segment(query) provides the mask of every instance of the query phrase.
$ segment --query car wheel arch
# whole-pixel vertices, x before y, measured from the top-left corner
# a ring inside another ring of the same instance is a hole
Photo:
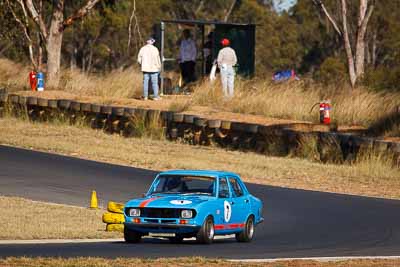
[[[256,223],[256,218],[255,214],[251,213],[249,213],[249,214],[246,218],[245,222],[243,223],[246,223],[250,217],[254,217],[253,218],[254,223]]]

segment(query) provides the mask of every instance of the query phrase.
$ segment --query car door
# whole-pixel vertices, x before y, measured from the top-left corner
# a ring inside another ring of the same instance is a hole
[[[229,185],[231,193],[231,197],[230,202],[232,209],[232,223],[235,224],[231,226],[234,228],[238,228],[243,227],[246,221],[248,214],[250,210],[250,202],[246,193],[240,182],[239,182],[237,177],[228,177]]]
[[[215,229],[218,230],[226,230],[229,223],[231,223],[232,210],[230,202],[231,202],[231,193],[227,178],[222,176],[219,180],[218,193],[218,208],[216,217],[215,222]]]

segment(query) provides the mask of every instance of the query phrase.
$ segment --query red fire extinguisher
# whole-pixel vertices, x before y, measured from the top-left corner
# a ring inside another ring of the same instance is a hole
[[[319,105],[319,112],[320,123],[328,125],[331,123],[330,112],[332,108],[330,100],[322,100],[322,101],[313,105],[310,111],[310,114],[316,106]]]
[[[29,80],[30,86],[32,91],[36,91],[37,86],[37,82],[36,73],[33,69],[29,74]]]
[[[331,121],[330,115],[331,105],[329,100],[324,100],[319,103],[320,110],[320,123],[329,125]]]

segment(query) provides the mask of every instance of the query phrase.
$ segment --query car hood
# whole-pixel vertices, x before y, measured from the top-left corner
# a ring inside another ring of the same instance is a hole
[[[162,208],[193,208],[201,203],[208,201],[215,198],[211,196],[187,195],[176,195],[172,196],[160,195],[152,195],[144,198],[136,199],[130,201],[125,205],[128,207],[139,207]]]

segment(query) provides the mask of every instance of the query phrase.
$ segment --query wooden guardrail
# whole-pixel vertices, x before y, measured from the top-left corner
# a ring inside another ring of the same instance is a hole
[[[8,94],[0,89],[0,113],[8,112],[16,116],[27,116],[33,120],[44,121],[58,119],[62,119],[70,123],[82,122],[93,128],[103,130],[112,133],[117,133],[126,137],[133,136],[139,123],[143,127],[154,127],[154,122],[163,129],[167,138],[171,140],[179,140],[194,145],[212,145],[261,153],[278,156],[289,156],[312,157],[323,162],[333,162],[338,163],[355,160],[362,151],[373,150],[385,153],[392,153],[398,165],[400,161],[400,143],[386,141],[348,133],[332,132],[325,126],[306,123],[299,123],[279,125],[263,125],[233,121],[217,120],[190,114],[179,113],[149,109],[94,104],[66,99],[57,100],[22,96],[15,94]]]

